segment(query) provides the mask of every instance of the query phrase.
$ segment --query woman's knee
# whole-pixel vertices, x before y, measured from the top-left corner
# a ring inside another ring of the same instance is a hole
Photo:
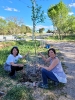
[[[20,67],[20,70],[23,70],[23,67]]]
[[[47,72],[47,70],[43,68],[41,70],[42,74],[43,73]]]
[[[23,67],[17,67],[16,70],[17,71],[23,70]]]
[[[11,70],[15,70],[15,67],[11,65]]]

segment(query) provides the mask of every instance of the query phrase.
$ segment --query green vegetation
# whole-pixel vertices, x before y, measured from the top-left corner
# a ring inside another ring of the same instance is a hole
[[[13,88],[9,90],[4,98],[4,100],[34,100],[31,93],[31,90],[27,88],[24,86],[14,86]]]
[[[17,88],[17,84],[18,80],[21,78],[21,74],[23,73],[17,73],[17,75],[16,80],[15,78],[12,82],[12,78],[11,80],[9,76],[8,78],[8,73],[4,71],[3,67],[4,63],[5,62],[7,57],[10,53],[10,48],[11,50],[12,46],[18,46],[19,50],[20,50],[20,54],[24,55],[30,51],[30,55],[34,55],[34,48],[35,46],[34,41],[27,41],[29,42],[25,41],[12,41],[8,42],[1,42],[1,46],[2,44],[3,46],[4,47],[0,48],[0,55],[1,53],[0,57],[1,61],[0,59],[0,87],[1,89],[5,88],[7,89],[4,89],[4,92],[6,92],[6,94],[2,100],[34,100],[32,96],[32,94],[31,90],[27,88],[22,85],[23,86],[18,86]],[[39,48],[40,44],[40,42],[36,41],[37,52],[38,51],[40,51],[43,52],[47,50],[44,48],[41,50],[41,48]],[[25,64],[25,58],[24,61],[21,62]]]
[[[7,42],[3,43],[5,42],[0,43],[4,45],[4,47],[0,49],[0,55],[1,53],[0,59],[1,57],[0,64],[0,87],[1,89],[5,88],[7,89],[4,89],[4,92],[7,94],[0,100],[34,100],[32,96],[33,90],[32,88],[32,90],[28,88],[27,89],[24,85],[20,84],[17,84],[19,79],[21,78],[21,74],[23,73],[18,73],[16,79],[13,80],[8,77],[8,73],[4,71],[3,66],[4,63],[7,57],[10,53],[10,48],[11,50],[12,46],[18,46],[19,49],[21,54],[25,55],[28,51],[30,51],[30,55],[34,55],[34,45],[35,47],[34,41],[9,41],[11,42]],[[41,48],[40,46],[40,42],[38,41],[36,41],[37,52],[41,52],[45,54],[46,56],[47,54],[47,49],[45,48]],[[50,86],[49,84],[49,89],[45,91],[48,92],[49,90],[53,90],[57,88],[55,87],[54,87],[52,83],[49,82]],[[64,86],[63,84],[59,84],[58,88],[62,88]],[[25,63],[25,60],[22,62]],[[59,50],[58,51],[59,53]]]
[[[71,9],[65,4],[61,1],[59,3],[54,5],[50,6],[47,13],[48,13],[48,16],[51,20],[55,29],[54,28],[55,32],[53,32],[58,34],[58,37],[61,41],[63,37],[64,34],[66,37],[67,32],[69,34],[73,34],[75,32],[74,28],[75,30],[75,16],[73,15],[70,16],[68,13],[69,13]]]
[[[75,41],[75,34],[73,34],[71,35],[63,36],[63,39],[62,40],[58,39],[58,36],[56,35],[50,36],[46,38],[47,40],[58,41],[69,41],[67,42]]]
[[[34,44],[35,41],[27,41],[29,42],[25,41],[16,41],[14,42],[10,41],[12,42],[7,42],[3,43],[5,42],[2,43],[3,45],[2,49],[0,49],[0,55],[1,53],[0,58],[1,58],[0,63],[0,75],[3,74],[3,69],[2,71],[3,67],[2,67],[4,63],[5,62],[7,57],[10,52],[10,50],[12,47],[13,46],[18,46],[19,50],[22,55],[24,55],[29,52],[30,52],[30,55],[34,55],[35,49],[34,50],[35,46],[35,42]],[[41,48],[39,48],[40,44],[40,42],[36,41],[36,46],[37,50],[42,51],[40,50]],[[42,49],[42,50],[43,50],[44,49]]]
[[[25,34],[29,32],[30,34],[32,32],[31,28],[25,25],[24,25],[22,20],[17,18],[18,17],[11,16],[13,17],[9,16],[11,17],[6,18],[7,20],[0,18],[0,35],[8,35],[6,34],[12,35],[13,34],[14,35],[19,33],[22,34],[22,33]]]
[[[47,30],[47,33],[51,33],[49,32],[57,34],[58,35],[54,38],[57,40],[58,39],[63,40],[64,38],[68,40],[68,36],[69,35],[74,35],[75,29],[75,16],[73,15],[69,15],[69,12],[71,12],[71,9],[65,4],[64,4],[62,0],[57,4],[53,5],[50,5],[50,6],[47,11],[47,14],[51,21],[52,21],[54,29],[53,31],[50,29]],[[31,33],[30,34],[32,33],[32,29],[30,27],[23,24],[23,20],[18,18],[14,16],[11,16],[7,18],[5,19],[7,20],[0,18],[0,35],[15,35],[17,36],[18,34],[22,35],[20,34],[27,36],[27,33]],[[45,18],[44,13],[45,12],[41,10],[42,7],[37,4],[36,3],[36,7],[35,9],[34,2],[33,0],[30,0],[32,4],[32,14],[31,18],[33,22],[34,26],[33,24],[33,35],[32,37],[34,38],[36,34],[35,31],[36,33],[35,25],[36,27],[37,23],[43,22]],[[40,33],[41,33],[46,29],[42,27],[43,28],[39,28],[38,31]],[[19,39],[21,39],[21,35],[20,37],[18,36]],[[70,38],[73,39],[75,38]],[[65,34],[69,34],[67,35]]]

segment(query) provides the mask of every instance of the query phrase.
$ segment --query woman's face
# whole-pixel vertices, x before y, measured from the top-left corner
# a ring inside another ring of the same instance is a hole
[[[14,48],[12,52],[15,57],[17,53],[18,52],[16,48]]]
[[[51,50],[49,51],[49,55],[52,59],[53,58],[55,57],[55,53]]]

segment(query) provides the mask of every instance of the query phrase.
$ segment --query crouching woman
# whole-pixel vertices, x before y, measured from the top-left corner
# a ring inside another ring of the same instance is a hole
[[[44,58],[46,57],[40,53],[39,54],[46,63],[49,62],[50,62],[50,66],[49,67],[40,65],[38,65],[39,68],[43,68],[41,69],[42,73],[43,82],[44,83],[40,84],[40,87],[44,88],[48,88],[48,81],[47,83],[48,79],[49,79],[53,81],[55,82],[53,83],[59,83],[59,82],[63,83],[67,83],[67,78],[65,73],[63,69],[60,61],[58,57],[56,57],[56,52],[54,48],[50,48],[48,51],[48,58]]]
[[[15,72],[18,71],[23,70],[24,65],[22,64],[17,63],[20,58],[25,58],[25,56],[27,55],[23,56],[19,54],[19,50],[18,47],[14,46],[11,50],[10,54],[8,56],[6,61],[4,65],[4,69],[5,71],[9,71],[9,75],[11,78],[15,78]]]

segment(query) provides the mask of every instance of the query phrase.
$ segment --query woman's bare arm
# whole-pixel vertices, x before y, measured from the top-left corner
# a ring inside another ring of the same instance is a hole
[[[25,65],[21,64],[16,64],[12,62],[10,63],[11,65],[17,67],[15,66],[23,67]]]
[[[38,67],[43,68],[49,71],[53,69],[55,66],[56,68],[57,63],[58,65],[59,59],[57,58],[55,59],[54,60],[50,66],[49,67],[45,66],[38,65]]]
[[[43,55],[40,53],[39,54],[45,62],[49,62],[50,61],[50,57],[48,58],[47,58]]]

